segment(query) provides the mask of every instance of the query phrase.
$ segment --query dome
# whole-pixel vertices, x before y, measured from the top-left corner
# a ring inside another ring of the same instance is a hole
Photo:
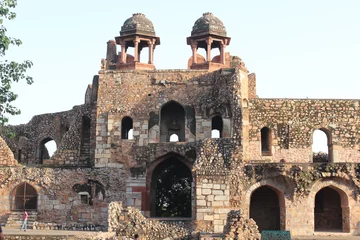
[[[155,36],[155,32],[153,24],[148,18],[146,18],[144,14],[140,13],[136,13],[131,17],[126,20],[121,28],[120,35],[123,36],[133,34],[138,34],[150,36]]]
[[[220,36],[226,37],[226,30],[224,25],[223,22],[216,17],[212,14],[212,13],[208,12],[203,14],[203,16],[198,19],[194,24],[193,29],[191,33],[191,37],[192,36],[207,34],[212,34]]]

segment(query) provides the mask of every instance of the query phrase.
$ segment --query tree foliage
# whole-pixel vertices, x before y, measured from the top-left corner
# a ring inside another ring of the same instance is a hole
[[[164,162],[166,163],[160,165],[155,173],[156,195],[156,217],[191,217],[191,186],[192,178],[190,170],[182,163],[175,159],[171,159]]]
[[[22,44],[21,40],[7,36],[7,30],[4,25],[4,20],[12,20],[16,18],[16,14],[13,10],[17,4],[17,0],[0,0],[0,78],[1,82],[0,89],[0,126],[5,126],[9,119],[5,116],[12,115],[16,115],[20,114],[20,110],[11,104],[17,99],[18,95],[12,91],[11,86],[13,82],[18,82],[25,79],[28,85],[33,83],[32,77],[26,75],[26,70],[30,68],[33,65],[31,61],[27,60],[21,63],[13,61],[9,61],[5,59],[5,55],[11,45],[19,46]]]

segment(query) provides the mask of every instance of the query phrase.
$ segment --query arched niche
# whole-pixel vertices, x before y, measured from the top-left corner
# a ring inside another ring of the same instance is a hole
[[[30,210],[37,210],[37,201],[38,195],[36,189],[26,182],[23,182],[14,188],[12,192],[11,201],[11,206],[12,210],[21,210],[25,209]]]
[[[184,142],[185,140],[185,111],[183,107],[178,103],[175,101],[170,101],[163,105],[163,106],[160,111],[160,141],[163,142],[169,142],[170,140],[170,136],[174,134],[178,135],[179,141],[180,142]]]

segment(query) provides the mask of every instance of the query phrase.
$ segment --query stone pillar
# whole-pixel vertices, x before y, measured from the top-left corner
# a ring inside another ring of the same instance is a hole
[[[115,65],[116,63],[117,56],[116,55],[116,42],[113,40],[109,40],[107,43],[107,56],[106,54],[107,67],[109,67],[111,65]]]
[[[150,42],[149,45],[149,58],[148,62],[149,64],[153,64],[153,58],[154,46],[153,42]]]
[[[211,45],[213,41],[210,37],[209,39],[206,40],[207,46],[207,62],[210,62],[211,60]]]
[[[225,48],[226,46],[223,41],[222,43],[221,41],[220,46],[220,62],[221,64],[225,64]]]
[[[192,63],[195,64],[197,63],[197,44],[193,44],[191,45],[192,49]]]
[[[126,63],[126,42],[121,42],[121,60],[120,60],[122,64]]]
[[[138,46],[140,41],[139,39],[135,39],[134,42],[134,62],[138,62],[139,60],[139,46]]]

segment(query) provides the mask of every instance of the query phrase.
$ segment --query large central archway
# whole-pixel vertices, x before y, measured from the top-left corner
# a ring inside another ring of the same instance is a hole
[[[26,183],[22,183],[16,187],[13,191],[12,198],[12,210],[21,210],[25,209],[30,210],[36,210],[37,208],[37,192],[34,187],[33,187],[29,184],[25,182]]]
[[[192,191],[192,175],[189,167],[175,156],[169,156],[156,165],[151,175],[150,196],[150,217],[191,217],[192,209],[191,199]]]
[[[268,186],[262,186],[257,189],[253,192],[251,196],[250,207],[250,218],[254,219],[254,220],[258,226],[259,231],[266,230],[280,230],[280,207],[278,195],[275,190]]]
[[[330,187],[325,187],[318,192],[315,197],[315,206],[314,210],[315,220],[315,231],[343,231],[342,216],[341,196],[336,190]]]

